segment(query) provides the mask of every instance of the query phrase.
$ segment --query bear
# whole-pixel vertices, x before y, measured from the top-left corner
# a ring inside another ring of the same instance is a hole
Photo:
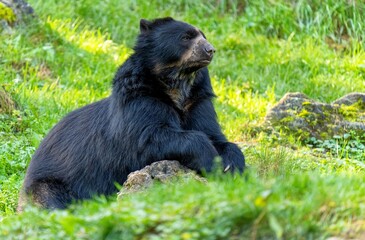
[[[30,202],[42,208],[53,209],[65,209],[71,203],[101,195],[107,196],[118,192],[117,184],[122,185],[129,173],[140,169],[154,162],[164,160],[177,160],[183,165],[200,173],[211,172],[214,164],[214,158],[221,156],[224,171],[243,173],[245,166],[245,158],[238,146],[228,141],[221,130],[212,101],[215,96],[212,87],[207,67],[212,60],[215,50],[201,30],[187,23],[168,17],[151,20],[140,19],[140,31],[132,54],[118,69],[113,80],[111,96],[71,112],[52,128],[33,155],[27,170],[20,196],[18,211],[22,211],[25,203]]]

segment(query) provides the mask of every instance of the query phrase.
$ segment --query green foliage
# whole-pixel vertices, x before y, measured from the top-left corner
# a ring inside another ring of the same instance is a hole
[[[293,1],[289,0],[265,1],[188,0],[128,1],[109,0],[51,1],[29,0],[39,18],[30,22],[27,26],[20,25],[11,35],[0,35],[0,84],[17,104],[18,110],[0,116],[0,238],[41,239],[253,239],[324,239],[331,236],[355,238],[365,231],[364,184],[365,177],[364,154],[364,136],[348,135],[323,141],[308,139],[308,146],[303,146],[292,135],[268,136],[261,132],[260,125],[268,108],[287,92],[299,91],[316,100],[330,102],[352,91],[365,92],[364,12],[365,4],[360,1],[336,0]],[[192,182],[157,186],[146,192],[134,195],[117,202],[114,197],[110,199],[100,198],[74,206],[70,210],[49,212],[31,208],[19,215],[15,214],[18,192],[31,156],[48,130],[66,114],[74,109],[109,96],[114,71],[129,55],[139,29],[139,18],[150,19],[168,15],[191,23],[201,28],[218,51],[209,68],[213,86],[218,97],[215,101],[218,117],[228,138],[242,145],[250,168],[244,176],[212,175],[207,185]],[[353,119],[354,110],[343,109]]]
[[[225,239],[229,237],[236,239],[245,239],[253,237],[263,239],[276,237],[288,239],[300,237],[317,239],[329,236],[328,230],[340,234],[339,230],[350,224],[355,224],[358,219],[353,219],[351,223],[347,222],[348,217],[363,212],[359,197],[365,195],[364,188],[357,188],[364,182],[364,177],[352,176],[322,176],[305,173],[294,175],[290,178],[278,177],[260,180],[260,176],[253,171],[249,171],[244,177],[235,177],[227,176],[218,180],[210,179],[210,184],[203,184],[194,182],[176,183],[165,185],[158,185],[147,192],[133,195],[118,202],[101,198],[97,200],[73,207],[67,211],[58,211],[48,212],[31,208],[21,215],[9,217],[3,220],[1,230],[3,238],[17,233],[19,238],[48,239],[52,238],[73,239],[136,239]],[[340,180],[342,185],[335,184]]]
[[[340,136],[335,136],[331,139],[324,140],[320,140],[313,137],[308,139],[306,142],[308,147],[314,148],[315,151],[321,153],[328,153],[336,157],[341,158],[347,158],[356,159],[361,161],[365,161],[365,136],[364,134],[360,136],[353,132]]]

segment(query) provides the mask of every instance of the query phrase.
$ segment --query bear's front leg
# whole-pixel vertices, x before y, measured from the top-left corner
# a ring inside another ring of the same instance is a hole
[[[243,172],[245,165],[245,159],[243,154],[239,148],[234,143],[228,142],[226,138],[222,132],[220,127],[217,121],[216,114],[212,103],[210,99],[205,99],[192,106],[186,126],[186,128],[202,132],[207,135],[212,142],[214,146],[218,152],[223,161],[223,170],[228,171],[234,172],[235,171]]]

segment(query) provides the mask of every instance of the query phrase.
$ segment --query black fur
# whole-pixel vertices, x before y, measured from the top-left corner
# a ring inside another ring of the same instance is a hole
[[[213,158],[219,155],[223,158],[224,167],[230,166],[231,171],[236,170],[242,172],[245,164],[243,154],[236,145],[229,142],[222,133],[216,118],[216,114],[212,103],[213,93],[207,68],[215,50],[206,40],[202,32],[185,23],[166,18],[152,21],[141,20],[141,31],[134,52],[119,69],[113,81],[113,90],[110,97],[72,112],[57,124],[44,139],[35,153],[29,166],[23,186],[22,199],[26,196],[39,205],[48,208],[65,208],[72,200],[86,199],[99,194],[109,195],[117,191],[115,183],[123,184],[129,173],[159,160],[178,160],[184,165],[197,171],[211,171],[213,164]]]

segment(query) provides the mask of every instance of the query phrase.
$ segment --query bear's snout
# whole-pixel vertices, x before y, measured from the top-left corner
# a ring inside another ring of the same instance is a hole
[[[204,46],[204,49],[207,55],[211,57],[212,57],[216,50],[215,49],[208,41]]]

